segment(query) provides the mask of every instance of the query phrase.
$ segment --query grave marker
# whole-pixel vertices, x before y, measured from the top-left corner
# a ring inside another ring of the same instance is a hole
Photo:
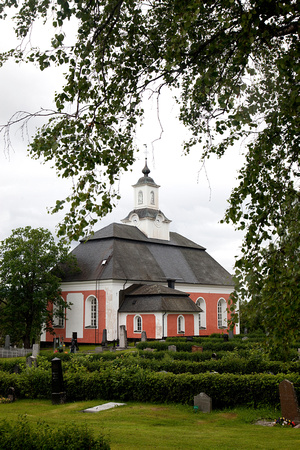
[[[102,336],[102,341],[101,343],[102,347],[107,348],[107,329],[103,329]]]
[[[10,348],[10,337],[11,336],[7,335],[5,337],[5,344],[4,348],[7,350],[11,349]]]
[[[31,368],[33,365],[33,367],[37,367],[37,358],[32,356],[30,356],[26,358],[26,365]]]
[[[300,424],[300,413],[298,405],[297,397],[295,391],[293,383],[286,379],[279,384],[279,389],[281,408],[282,416],[289,420],[293,421],[297,424]]]
[[[203,352],[203,347],[195,345],[194,344],[191,348],[191,351],[194,352]]]
[[[202,392],[203,393],[201,393],[194,397],[194,408],[199,408],[197,409],[204,413],[210,413],[212,410],[212,399],[206,394]]]
[[[66,393],[64,389],[63,375],[62,370],[61,360],[59,358],[55,358],[51,360],[52,364],[52,404],[64,404],[66,400]]]
[[[33,344],[32,349],[32,355],[33,357],[37,357],[39,353],[39,344]]]
[[[16,399],[15,393],[15,389],[13,387],[9,387],[8,390],[8,392],[7,397],[10,402],[14,402]]]
[[[142,331],[141,336],[141,342],[146,342],[147,340],[147,338],[146,331]]]
[[[176,352],[177,351],[177,347],[174,345],[169,345],[168,347],[168,351]]]
[[[121,325],[120,328],[120,336],[119,347],[122,348],[127,348],[127,334],[126,327],[125,325]]]

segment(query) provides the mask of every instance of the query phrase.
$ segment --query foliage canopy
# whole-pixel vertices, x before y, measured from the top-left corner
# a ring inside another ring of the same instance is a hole
[[[53,308],[49,304],[54,306],[55,314],[64,317],[64,311],[67,306],[61,296],[60,287],[61,280],[58,265],[69,260],[68,249],[64,244],[54,242],[54,238],[48,230],[42,228],[34,229],[27,227],[13,230],[11,236],[0,243],[0,329],[3,334],[9,334],[12,342],[17,343],[23,341],[25,348],[29,348],[33,339],[38,339],[44,325],[48,331],[53,331]]]
[[[245,231],[242,254],[237,263],[237,275],[241,296],[251,294],[256,306],[265,310],[265,326],[272,336],[287,343],[300,331],[294,324],[300,313],[299,276],[299,73],[299,3],[295,0],[186,0],[157,0],[141,2],[136,0],[57,0],[1,0],[0,15],[3,19],[8,8],[16,8],[15,23],[20,46],[1,55],[2,63],[11,56],[18,60],[34,61],[43,70],[52,64],[68,66],[64,88],[55,95],[56,112],[42,111],[37,114],[53,116],[37,132],[30,146],[31,157],[52,161],[61,177],[75,177],[73,193],[66,199],[58,200],[54,211],[61,210],[69,201],[70,209],[60,227],[60,233],[77,239],[86,228],[110,210],[118,194],[113,188],[114,180],[134,161],[134,133],[143,116],[145,93],[159,97],[164,88],[173,88],[180,107],[180,119],[190,131],[190,138],[183,144],[187,154],[193,145],[201,146],[203,159],[214,153],[220,156],[238,141],[243,142],[247,161],[240,172],[239,185],[232,193],[224,220]],[[54,32],[50,47],[45,50],[26,46],[33,24],[39,19],[52,22]],[[75,43],[67,47],[66,23],[71,20],[77,31]],[[284,324],[276,318],[283,313],[287,319]]]

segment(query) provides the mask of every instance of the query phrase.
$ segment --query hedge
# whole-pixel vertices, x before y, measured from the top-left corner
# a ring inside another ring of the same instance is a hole
[[[0,422],[0,450],[14,450],[18,449],[27,450],[57,450],[66,449],[81,450],[104,449],[110,449],[110,445],[101,434],[95,437],[91,431],[85,426],[74,424],[69,425],[68,428],[62,426],[51,428],[44,422],[38,422],[38,424],[30,425],[26,417],[22,416],[15,422],[10,423],[5,420]]]
[[[118,368],[109,367],[99,372],[67,372],[64,376],[65,387],[68,401],[89,400],[93,399],[169,403],[193,404],[193,397],[203,391],[212,398],[214,408],[233,407],[239,405],[252,406],[256,407],[266,405],[275,407],[279,405],[279,398],[278,385],[282,380],[287,379],[294,383],[297,394],[300,395],[300,375],[295,373],[274,375],[266,374],[255,374],[247,375],[207,373],[196,374],[188,374],[158,373],[143,369],[137,366],[133,366],[126,368]],[[10,385],[15,388],[17,398],[51,398],[51,371],[43,371],[36,369],[31,369],[19,375],[0,372],[0,395],[5,396]]]

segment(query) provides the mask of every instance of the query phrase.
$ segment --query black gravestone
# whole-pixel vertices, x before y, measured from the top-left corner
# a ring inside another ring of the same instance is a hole
[[[102,341],[101,343],[102,347],[105,347],[106,349],[107,345],[107,329],[103,329],[102,337]]]
[[[52,404],[61,404],[65,403],[66,399],[66,393],[64,389],[63,377],[61,361],[59,358],[55,358],[51,360],[52,364]]]

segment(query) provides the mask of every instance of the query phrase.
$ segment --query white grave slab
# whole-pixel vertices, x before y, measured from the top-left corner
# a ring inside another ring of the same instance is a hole
[[[118,403],[111,402],[107,403],[83,410],[83,412],[94,413],[106,410],[120,406],[127,405],[124,403]]]

